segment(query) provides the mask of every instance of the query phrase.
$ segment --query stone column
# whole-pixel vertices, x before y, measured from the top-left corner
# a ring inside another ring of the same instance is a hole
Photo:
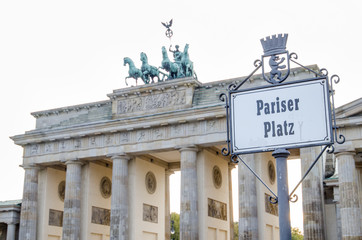
[[[185,240],[199,240],[198,232],[199,234],[198,209],[198,195],[197,172],[197,151],[198,151],[196,147],[185,147],[180,149],[181,157],[181,202],[180,225],[180,239]]]
[[[239,192],[239,240],[258,240],[258,224],[257,205],[256,178],[248,168],[240,161],[238,166]],[[253,169],[255,169],[255,154],[249,154],[242,157],[245,162]]]
[[[230,163],[228,165],[228,176],[229,194],[229,214],[230,232],[230,240],[234,240],[234,229],[233,212],[233,202],[232,185],[232,169],[236,168],[235,167],[235,165]]]
[[[361,220],[361,213],[359,203],[357,185],[356,171],[355,162],[354,158],[355,154],[354,152],[341,152],[336,154],[338,167],[339,181],[339,190],[340,208],[342,231],[342,240],[353,240],[362,239]]]
[[[16,228],[16,224],[12,223],[8,223],[7,228],[7,236],[6,240],[15,240],[15,234]]]
[[[26,165],[22,167],[25,169],[23,196],[21,208],[20,224],[19,235],[19,239],[24,240],[37,240],[37,222],[38,200],[38,174],[39,168],[34,165]]]
[[[81,175],[82,171],[81,171],[83,163],[78,160],[70,160],[65,163],[67,168],[66,171],[66,180],[65,193],[64,206],[63,225],[62,240],[79,240],[81,231]]]
[[[170,221],[171,221],[170,204],[170,180],[169,182],[170,175],[174,173],[174,171],[166,170],[165,173],[165,240],[170,240],[171,235],[170,230],[171,226]]]
[[[303,221],[304,231],[304,240],[311,240],[315,239],[321,240],[325,239],[324,237],[323,206],[323,202],[324,196],[322,190],[322,159],[321,158],[309,173],[305,179],[302,184],[303,207],[304,223]],[[315,147],[311,148],[304,148],[300,149],[301,167],[301,173],[303,177],[304,175],[316,158],[321,151],[321,147]]]
[[[110,238],[112,240],[129,240],[129,191],[128,168],[128,164],[130,157],[125,154],[119,154],[111,157],[113,162],[112,179],[112,185],[111,208],[111,215]]]

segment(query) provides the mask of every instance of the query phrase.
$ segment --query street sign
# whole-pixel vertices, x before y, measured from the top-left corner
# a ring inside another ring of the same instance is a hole
[[[329,145],[333,143],[330,99],[328,82],[326,77],[321,77],[300,81],[281,84],[275,84],[271,86],[235,91],[230,91],[231,146],[233,154],[241,154],[266,151],[271,151],[280,148],[299,148],[318,145]]]

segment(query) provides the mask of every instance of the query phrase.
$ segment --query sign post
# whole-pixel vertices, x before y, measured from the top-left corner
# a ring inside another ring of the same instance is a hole
[[[297,54],[286,51],[287,34],[280,34],[260,40],[265,51],[260,60],[255,61],[255,70],[243,81],[239,85],[231,84],[228,89],[228,94],[220,94],[220,100],[226,103],[227,131],[227,147],[222,149],[222,155],[231,155],[231,161],[237,163],[240,159],[273,195],[269,200],[273,204],[278,203],[280,238],[284,240],[291,240],[290,210],[289,201],[295,202],[299,199],[293,194],[325,151],[331,154],[334,150],[334,142],[341,144],[346,140],[342,134],[337,139],[333,92],[333,81],[338,84],[339,78],[336,74],[329,79],[327,70],[322,69],[318,73],[296,62]],[[298,184],[290,194],[288,189],[287,160],[290,154],[288,149],[318,146],[325,146]],[[272,191],[256,173],[238,155],[268,151],[273,151],[272,156],[276,159],[277,167],[278,191],[276,196]],[[295,63],[301,67],[315,74],[314,78],[295,81],[287,81],[290,71],[290,62]],[[242,85],[251,78],[256,71],[261,68],[262,74],[265,81],[272,85],[248,89],[241,89]]]
[[[277,185],[278,203],[280,207],[278,209],[279,219],[280,239],[291,239],[290,211],[289,198],[288,182],[287,165],[287,159],[290,154],[290,152],[285,149],[276,149],[272,154],[275,159],[276,159],[277,173],[278,184]]]

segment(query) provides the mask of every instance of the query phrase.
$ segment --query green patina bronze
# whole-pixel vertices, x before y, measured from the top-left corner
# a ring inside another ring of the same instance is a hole
[[[136,81],[136,86],[137,84],[137,79],[140,78],[144,81],[145,84],[148,84],[148,82],[145,82],[143,76],[142,71],[139,69],[135,67],[134,63],[130,58],[126,57],[124,59],[124,66],[129,65],[129,69],[128,74],[130,75],[125,78],[126,85],[128,85],[127,80],[129,78],[134,78]]]
[[[152,66],[148,64],[148,60],[147,56],[143,51],[140,55],[140,59],[142,63],[141,70],[143,75],[143,79],[146,84],[146,82],[149,83],[154,83],[154,78],[157,77],[158,82],[160,81],[164,81],[165,76],[169,77],[168,76],[168,75],[162,72],[156,67]],[[161,80],[160,75],[162,75],[162,79]]]
[[[162,50],[162,58],[161,67],[157,68],[157,67],[149,65],[147,56],[143,51],[140,55],[140,59],[142,63],[141,69],[137,69],[131,59],[127,57],[124,58],[124,65],[129,64],[129,70],[128,72],[129,76],[125,78],[126,84],[127,86],[127,79],[132,78],[136,80],[136,86],[138,78],[141,78],[145,84],[154,83],[154,78],[157,78],[157,82],[179,78],[188,77],[193,77],[197,79],[197,76],[193,68],[193,63],[190,59],[188,54],[189,44],[186,44],[183,52],[180,51],[178,45],[175,46],[175,50],[172,50],[172,44],[169,48],[169,51],[173,53],[174,63],[169,59],[167,51],[163,45]],[[166,73],[160,70],[166,71]]]

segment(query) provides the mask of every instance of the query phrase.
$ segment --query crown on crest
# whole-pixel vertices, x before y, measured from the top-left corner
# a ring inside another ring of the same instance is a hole
[[[262,45],[264,50],[264,54],[267,55],[269,55],[282,52],[286,50],[286,46],[288,35],[289,34],[278,34],[278,36],[274,35],[271,36],[273,37],[268,36],[264,41],[264,39],[260,39]]]

